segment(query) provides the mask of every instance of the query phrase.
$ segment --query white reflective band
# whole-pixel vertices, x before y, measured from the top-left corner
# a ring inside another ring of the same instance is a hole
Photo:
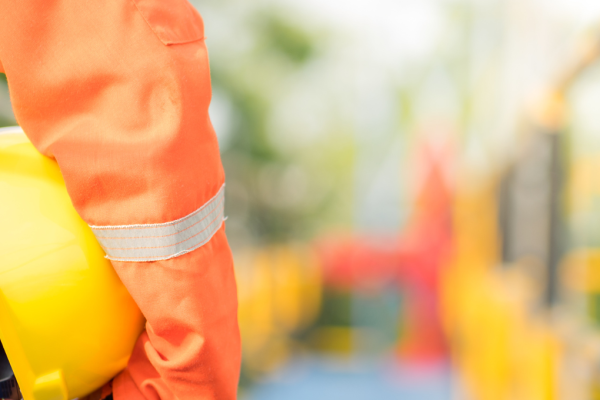
[[[110,260],[138,262],[164,260],[176,257],[189,252],[208,242],[221,226],[224,220],[223,216],[224,202],[224,184],[216,195],[204,205],[192,213],[182,218],[172,222],[156,224],[148,224],[113,226],[90,226],[107,255]]]

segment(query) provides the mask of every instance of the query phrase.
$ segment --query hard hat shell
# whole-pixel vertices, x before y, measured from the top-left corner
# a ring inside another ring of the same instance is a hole
[[[88,394],[103,385],[125,367],[137,338],[143,329],[144,318],[107,259],[88,225],[78,216],[68,196],[60,170],[55,161],[39,154],[22,132],[15,133],[0,132],[0,340],[6,352],[25,400],[69,400]]]

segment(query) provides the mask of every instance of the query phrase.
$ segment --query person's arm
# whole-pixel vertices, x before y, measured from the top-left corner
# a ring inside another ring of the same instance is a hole
[[[217,143],[208,115],[211,92],[208,62],[201,18],[185,0],[122,0],[100,1],[61,0],[0,0],[3,4],[0,16],[0,60],[7,76],[14,112],[20,125],[40,152],[57,160],[75,208],[95,232],[121,278],[147,319],[146,330],[137,342],[127,369],[113,381],[115,400],[158,399],[235,399],[240,363],[240,342],[237,321],[237,300],[231,253],[225,236],[222,211],[224,178]]]

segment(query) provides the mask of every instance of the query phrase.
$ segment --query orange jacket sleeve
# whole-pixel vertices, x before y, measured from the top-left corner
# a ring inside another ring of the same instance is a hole
[[[17,120],[39,151],[56,159],[63,173],[73,204],[85,221],[99,230],[120,227],[135,236],[107,249],[136,248],[125,256],[115,253],[113,266],[147,318],[146,330],[139,338],[127,368],[113,381],[115,400],[160,399],[235,399],[240,363],[240,342],[237,321],[237,301],[231,254],[218,212],[199,218],[222,188],[224,177],[216,139],[208,114],[211,91],[208,62],[201,17],[185,0],[122,0],[100,1],[62,0],[0,0],[4,6],[0,15],[0,60],[8,80],[12,103]],[[192,235],[192,223],[182,227],[191,215],[203,229]],[[152,240],[138,232],[159,226]],[[180,227],[178,232],[158,234],[173,226]],[[170,236],[180,241],[163,242]],[[115,237],[104,240],[122,240]]]

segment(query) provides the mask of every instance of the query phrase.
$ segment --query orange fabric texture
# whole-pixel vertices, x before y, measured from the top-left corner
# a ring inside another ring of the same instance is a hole
[[[101,1],[60,0],[0,0],[4,6],[0,15],[0,60],[8,80],[14,111],[18,121],[40,152],[56,159],[63,173],[73,204],[86,222],[93,225],[124,225],[170,222],[185,216],[202,206],[217,193],[224,181],[217,141],[207,113],[211,92],[208,61],[201,18],[185,0],[123,0]],[[223,226],[207,244],[185,255],[165,261],[139,263],[113,262],[114,267],[147,319],[146,331],[139,338],[127,368],[113,382],[115,400],[160,399],[235,399],[239,374],[240,342],[237,321],[237,303],[232,258]]]
[[[104,385],[101,389],[100,398],[101,400],[105,399],[110,395],[113,393],[112,388],[112,382],[107,383],[109,384]]]

